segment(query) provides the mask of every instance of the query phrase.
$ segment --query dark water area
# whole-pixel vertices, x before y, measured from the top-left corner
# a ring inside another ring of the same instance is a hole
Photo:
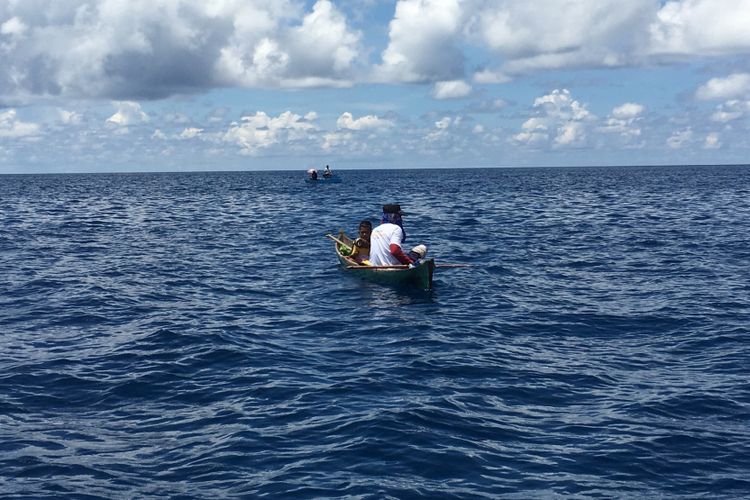
[[[2,498],[254,498],[536,498],[749,497],[750,488],[750,166],[340,171],[341,184],[307,185],[302,172],[37,175],[0,177],[0,490]],[[376,285],[351,277],[339,268],[326,232],[354,231],[361,218],[378,219],[380,204],[401,202],[409,243],[426,243],[437,262],[476,264],[470,268],[438,268],[433,291]]]

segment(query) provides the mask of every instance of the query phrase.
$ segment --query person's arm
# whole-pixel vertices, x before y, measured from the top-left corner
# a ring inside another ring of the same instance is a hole
[[[353,259],[354,259],[358,256],[360,249],[360,248],[357,244],[357,240],[354,240],[351,245],[351,252],[349,256]]]
[[[391,254],[400,262],[405,265],[413,264],[411,263],[415,262],[407,255],[403,251],[400,245],[395,243],[391,243],[389,247]]]
[[[414,260],[404,253],[401,247],[401,243],[403,240],[403,230],[399,228],[394,231],[389,242],[389,248],[390,252],[400,263],[405,265],[412,264]]]

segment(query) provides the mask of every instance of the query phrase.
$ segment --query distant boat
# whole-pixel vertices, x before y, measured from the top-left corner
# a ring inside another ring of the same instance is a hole
[[[304,180],[308,183],[340,183],[342,182],[341,178],[334,174],[327,177],[320,175],[314,179],[309,176]]]
[[[372,266],[362,265],[341,253],[340,245],[352,246],[352,239],[341,233],[338,238],[328,235],[327,236],[334,241],[335,251],[342,268],[353,275],[378,283],[390,285],[408,285],[417,286],[427,290],[432,288],[433,275],[435,264],[432,258],[423,260],[419,266],[411,267],[404,265],[380,266]]]

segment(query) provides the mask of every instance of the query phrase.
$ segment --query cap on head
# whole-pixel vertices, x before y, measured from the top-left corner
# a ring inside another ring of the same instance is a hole
[[[402,212],[399,204],[386,204],[388,205],[383,205],[383,213],[390,213],[397,214],[402,216],[406,215],[406,214]]]

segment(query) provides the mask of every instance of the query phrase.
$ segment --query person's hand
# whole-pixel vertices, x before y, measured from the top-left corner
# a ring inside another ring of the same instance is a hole
[[[416,259],[410,264],[409,265],[410,270],[412,268],[418,267],[421,263],[422,262],[418,259]]]

